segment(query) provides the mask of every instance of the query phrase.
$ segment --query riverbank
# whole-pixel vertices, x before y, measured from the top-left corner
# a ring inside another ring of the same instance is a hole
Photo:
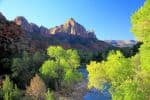
[[[71,93],[68,93],[64,91],[54,92],[54,94],[56,98],[56,100],[111,100],[111,95],[108,90],[110,86],[106,84],[104,85],[105,87],[106,88],[102,91],[100,91],[96,89],[90,89],[90,91],[87,87],[88,83],[88,79],[87,76],[88,78],[88,73],[86,69],[84,68],[80,69],[79,68],[79,73],[80,71],[83,75],[83,77],[82,81],[77,84],[74,85]]]
[[[87,88],[87,84],[88,80],[87,79],[83,79],[81,82],[73,86],[73,89],[71,93],[67,93],[64,91],[54,92],[54,94],[56,98],[56,100],[83,100],[84,95],[87,93],[88,89]]]

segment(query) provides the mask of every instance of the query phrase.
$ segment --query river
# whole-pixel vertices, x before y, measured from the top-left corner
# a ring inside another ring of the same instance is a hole
[[[111,95],[108,90],[110,86],[111,85],[105,84],[104,85],[104,90],[102,91],[100,91],[94,88],[85,93],[84,97],[83,95],[83,100],[111,100]],[[84,68],[80,68],[79,71],[80,72],[82,73],[84,78],[87,79],[88,75],[88,73],[86,69]]]

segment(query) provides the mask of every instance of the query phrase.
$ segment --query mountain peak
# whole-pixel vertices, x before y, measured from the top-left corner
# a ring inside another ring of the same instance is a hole
[[[17,16],[15,19],[16,24],[18,25],[27,24],[28,22],[26,18],[22,16]]]
[[[73,18],[69,18],[64,25],[64,26],[68,27],[69,26],[75,26],[76,22]]]
[[[85,29],[84,26],[83,26],[77,22],[72,18],[69,18],[65,23],[59,26],[57,26],[53,28],[50,29],[50,33],[52,34],[63,33],[67,33],[67,34],[79,36],[87,38],[96,38],[95,33],[94,32],[90,32]]]
[[[69,18],[67,22],[77,22],[72,18],[73,17]]]
[[[70,17],[72,18],[67,19],[70,21],[75,21],[74,18]]]

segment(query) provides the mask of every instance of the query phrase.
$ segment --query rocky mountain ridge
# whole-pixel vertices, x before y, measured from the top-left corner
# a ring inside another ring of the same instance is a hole
[[[45,50],[48,46],[55,45],[59,45],[67,49],[68,48],[70,48],[80,50],[84,50],[93,52],[94,51],[101,52],[105,50],[107,50],[112,46],[107,43],[103,41],[97,39],[94,33],[95,32],[88,32],[83,26],[79,24],[73,19],[72,18],[68,20],[65,24],[61,25],[62,27],[61,26],[60,30],[57,30],[58,27],[53,27],[55,28],[48,29],[42,26],[40,26],[40,27],[33,23],[29,23],[25,18],[20,16],[14,19],[16,20],[12,21],[8,21],[1,13],[0,17],[1,21],[5,21],[7,23],[13,23],[13,24],[11,28],[16,29],[15,27],[18,27],[20,31],[26,38],[21,39],[28,42],[28,44],[23,47],[29,48],[28,50],[32,51],[33,52],[37,51],[41,51]],[[5,29],[7,31],[10,33],[12,32],[8,30],[9,26],[6,26]],[[20,46],[23,46],[20,44],[22,43],[18,41]],[[5,32],[2,30],[0,30],[2,32],[1,34]],[[14,34],[15,37],[17,34]],[[56,29],[55,31],[53,30]],[[2,24],[3,26],[3,23]],[[15,33],[15,30],[14,32]],[[17,30],[16,32],[17,33]]]
[[[78,23],[72,18],[71,18],[68,20],[63,24],[59,26],[54,27],[49,29],[43,26],[40,26],[40,27],[37,25],[33,23],[29,23],[23,16],[19,16],[15,18],[14,22],[18,25],[19,25],[25,30],[30,33],[39,33],[43,35],[44,36],[49,36],[62,33],[67,33],[65,34],[76,36],[80,36],[84,38],[92,38],[96,39],[96,37],[95,33],[91,31],[87,31],[83,26]]]
[[[39,27],[39,26],[33,23],[29,23],[26,18],[23,17],[23,16],[19,16],[15,18],[14,21],[17,25],[21,26],[26,32],[33,33],[42,33],[40,34],[48,36],[49,35],[49,31],[46,27],[42,26]]]

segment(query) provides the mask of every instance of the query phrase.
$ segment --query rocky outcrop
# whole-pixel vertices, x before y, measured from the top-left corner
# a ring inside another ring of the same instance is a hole
[[[49,33],[48,29],[42,26],[39,27],[39,26],[33,23],[29,23],[24,17],[20,16],[19,16],[17,17],[16,17],[14,21],[16,24],[21,26],[26,32],[31,33],[39,33],[43,35],[48,35]]]
[[[51,30],[49,30],[51,34],[64,33],[66,33],[70,35],[75,35],[80,36],[86,38],[96,38],[95,33],[91,31],[87,31],[83,26],[78,23],[72,18],[70,18],[65,24],[58,26],[55,27],[50,29]]]
[[[29,23],[28,22],[24,17],[20,16],[18,17],[16,17],[14,21],[15,21],[16,24],[20,26],[25,30],[31,32],[31,28]]]

